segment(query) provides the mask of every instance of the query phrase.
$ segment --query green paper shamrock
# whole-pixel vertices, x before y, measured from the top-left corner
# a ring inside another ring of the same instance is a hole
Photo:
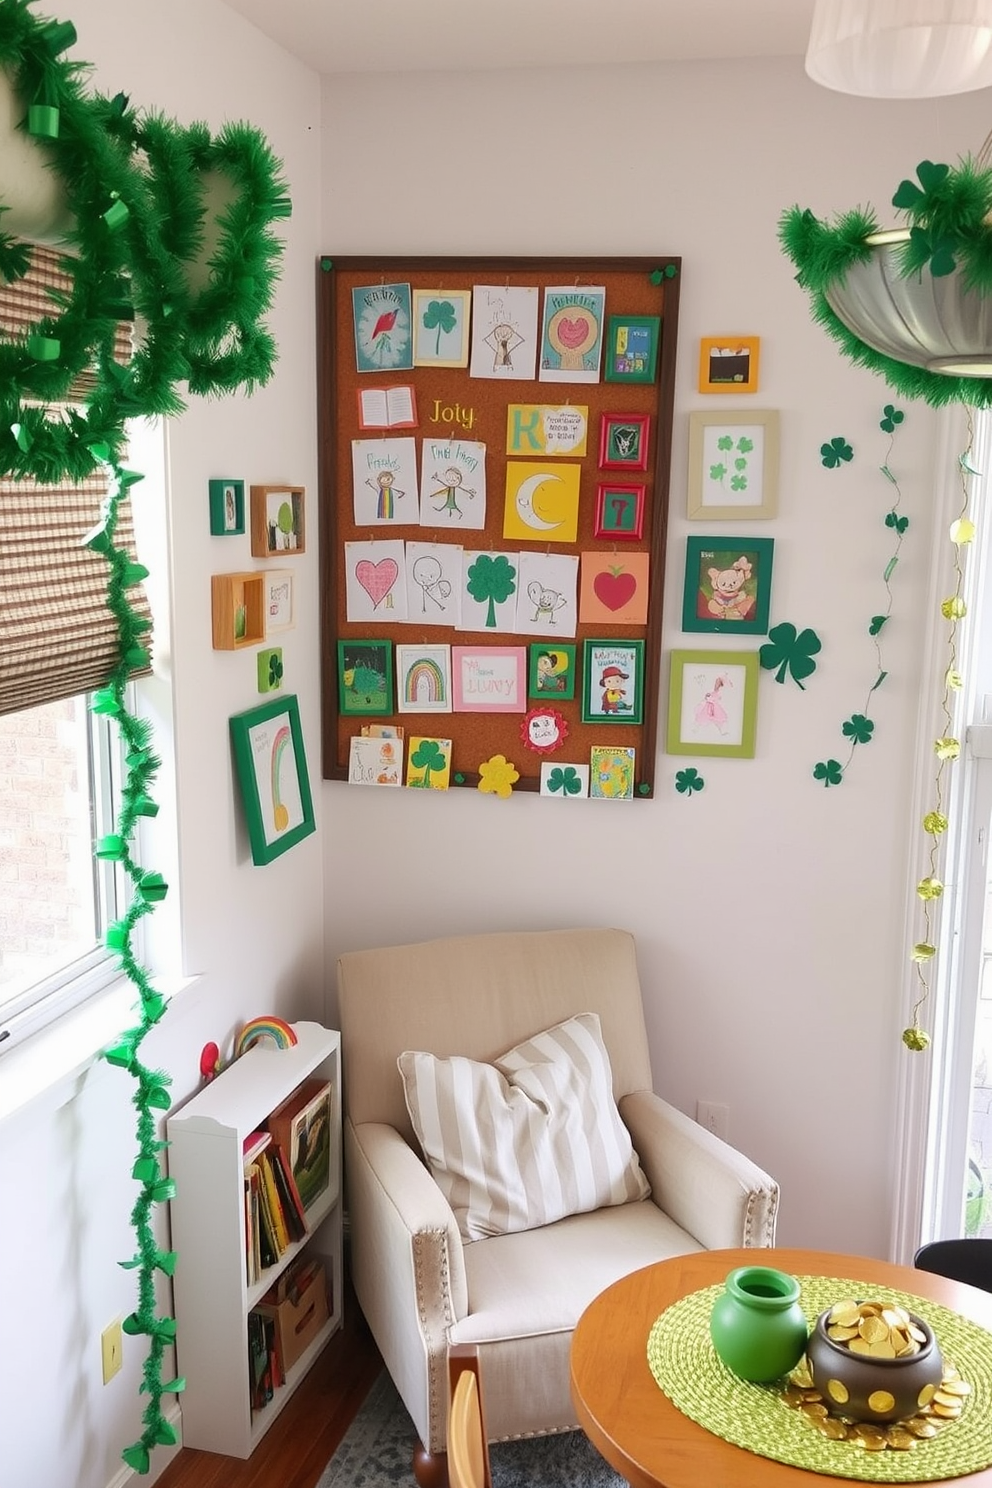
[[[879,425],[882,431],[888,433],[894,433],[896,426],[904,420],[905,414],[890,403],[883,407],[883,417]]]
[[[909,521],[908,517],[898,515],[895,510],[891,510],[885,517],[885,524],[887,528],[894,529],[901,537],[908,527]]]
[[[670,264],[665,265],[664,269],[656,268],[649,276],[650,282],[654,285],[660,285],[665,278],[674,278],[678,272],[676,264]]]
[[[889,619],[889,615],[874,615],[871,619],[869,627],[869,635],[873,637],[877,636]]]
[[[696,790],[701,791],[705,785],[705,780],[700,776],[695,768],[691,767],[676,773],[675,782],[676,790],[681,794],[685,794],[690,797]]]
[[[957,238],[950,234],[937,234],[936,230],[914,225],[910,230],[910,249],[914,251],[915,260],[921,268],[928,266],[933,278],[944,277],[953,273],[957,265],[954,251],[957,245]]]
[[[274,653],[270,656],[269,665],[269,674],[268,683],[270,690],[276,690],[279,688],[284,671],[283,663],[279,656]]]
[[[822,781],[825,787],[841,784],[843,776],[843,769],[838,761],[831,758],[824,762],[818,762],[813,769],[813,775],[816,780]]]
[[[821,461],[825,468],[838,468],[842,461],[851,461],[853,457],[853,448],[843,436],[838,436],[820,446]]]
[[[853,714],[850,719],[843,724],[842,731],[845,736],[851,739],[854,744],[867,744],[871,742],[875,726],[873,721],[864,715],[860,714]]]
[[[927,205],[927,199],[931,193],[942,185],[949,172],[949,165],[942,163],[934,163],[924,159],[917,167],[917,175],[920,185],[904,178],[892,199],[892,205],[913,215],[918,215]]]
[[[809,676],[815,671],[817,663],[812,659],[821,649],[821,643],[815,632],[808,628],[797,634],[796,627],[787,621],[768,630],[769,641],[759,648],[759,658],[762,668],[770,670],[778,668],[775,680],[784,684],[786,673],[790,673],[800,689],[804,690],[802,679]]]
[[[581,781],[575,768],[571,765],[552,769],[548,777],[548,789],[550,793],[561,792],[563,797],[580,793],[582,789]]]

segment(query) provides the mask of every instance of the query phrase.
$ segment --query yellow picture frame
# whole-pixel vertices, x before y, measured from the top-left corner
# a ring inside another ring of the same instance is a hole
[[[721,335],[700,338],[698,389],[701,393],[720,394],[741,394],[758,392],[759,381],[760,338],[756,336]]]

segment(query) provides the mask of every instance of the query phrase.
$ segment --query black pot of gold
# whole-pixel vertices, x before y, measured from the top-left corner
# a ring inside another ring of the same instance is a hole
[[[932,1330],[921,1318],[892,1303],[853,1301],[840,1301],[819,1316],[807,1343],[807,1358],[814,1385],[832,1414],[858,1421],[883,1424],[912,1417],[931,1402],[943,1379],[943,1360]]]

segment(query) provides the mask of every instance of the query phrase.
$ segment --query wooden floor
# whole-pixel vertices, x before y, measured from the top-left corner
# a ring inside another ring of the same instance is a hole
[[[382,1368],[382,1360],[351,1291],[345,1290],[345,1321],[247,1461],[187,1448],[183,1448],[158,1481],[157,1488],[313,1488]]]

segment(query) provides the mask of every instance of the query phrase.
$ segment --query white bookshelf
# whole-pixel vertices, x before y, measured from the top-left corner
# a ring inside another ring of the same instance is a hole
[[[255,1044],[167,1120],[168,1166],[177,1188],[171,1204],[172,1245],[179,1255],[174,1280],[178,1372],[187,1379],[181,1400],[183,1445],[246,1459],[271,1425],[342,1320],[342,1279],[340,1035],[312,1022],[295,1023],[298,1044],[281,1050],[266,1041]],[[245,1229],[243,1142],[302,1081],[313,1074],[331,1084],[331,1181],[307,1214],[310,1234],[295,1244],[249,1288],[247,1281]],[[323,1256],[331,1301],[330,1316],[264,1409],[253,1413],[250,1406],[247,1320],[249,1311],[302,1249]]]

